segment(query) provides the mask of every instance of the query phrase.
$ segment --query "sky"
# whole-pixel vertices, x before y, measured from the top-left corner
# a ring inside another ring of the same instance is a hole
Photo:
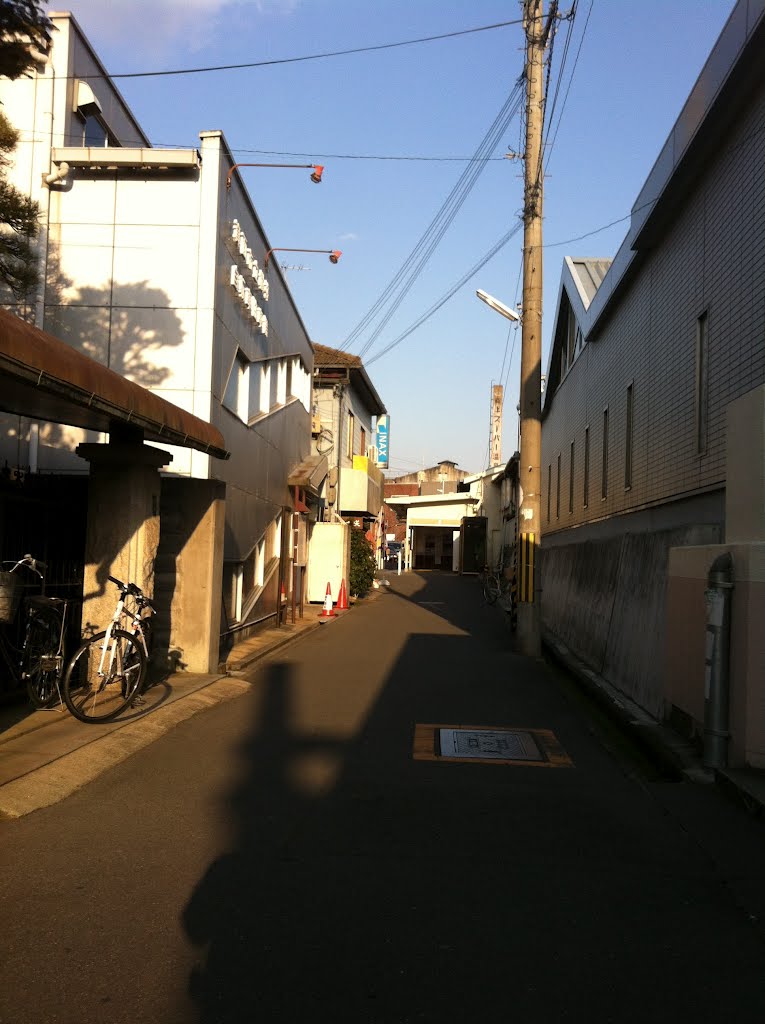
[[[291,291],[312,341],[358,353],[390,417],[390,470],[396,476],[447,460],[472,473],[488,466],[491,386],[504,384],[503,460],[516,450],[521,330],[475,298],[479,287],[513,308],[521,301],[521,230],[516,233],[447,299],[451,292],[520,222],[523,193],[522,163],[505,155],[522,150],[521,119],[506,107],[524,67],[521,4],[515,0],[156,0],[134,0],[119,5],[98,0],[71,0],[70,8],[111,76],[265,62],[265,66],[174,75],[115,78],[116,85],[154,146],[196,147],[200,130],[222,130],[237,161],[326,165],[322,185],[311,185],[306,171],[242,167],[241,173],[272,247],[343,250],[337,266],[318,253],[281,253]],[[734,0],[577,0],[574,21],[561,20],[554,39],[550,64],[544,210],[544,285],[542,373],[546,373],[564,256],[614,257],[626,233],[630,209],[734,5]],[[389,304],[360,332],[379,299],[399,301],[385,324]],[[431,225],[440,227],[438,244],[421,245]],[[389,44],[441,35],[449,37],[397,47]],[[362,52],[303,60],[293,59],[373,47]]]

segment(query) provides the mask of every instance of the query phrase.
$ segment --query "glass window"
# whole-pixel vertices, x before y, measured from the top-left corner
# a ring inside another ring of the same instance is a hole
[[[590,433],[589,426],[585,427],[584,444],[583,488],[583,507],[587,509],[589,500],[589,481],[590,459]]]
[[[625,445],[625,489],[629,489],[632,485],[633,445],[633,384],[632,383],[627,387],[626,404]]]
[[[223,405],[246,423],[249,413],[249,365],[242,353],[238,352],[231,370],[223,399]]]
[[[354,452],[355,421],[355,417],[353,413],[349,411],[347,419],[347,426],[346,449],[349,458],[352,459]]]
[[[608,497],[608,455],[609,433],[609,411],[607,407],[603,412],[602,460],[601,496],[603,500]]]
[[[708,410],[708,319],[706,311],[697,319],[696,354],[696,449],[698,454],[705,454],[707,450]]]

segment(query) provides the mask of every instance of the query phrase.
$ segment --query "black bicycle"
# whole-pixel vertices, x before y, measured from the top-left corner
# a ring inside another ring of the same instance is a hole
[[[0,563],[0,622],[0,654],[11,684],[10,689],[21,690],[25,687],[30,701],[35,708],[44,709],[61,700],[60,686],[64,665],[64,641],[69,601],[64,599],[38,594],[24,597],[24,583],[19,570],[23,568],[35,574],[41,581],[46,565],[27,554],[15,563],[11,561]],[[19,615],[22,599],[26,609],[22,632],[20,628]]]

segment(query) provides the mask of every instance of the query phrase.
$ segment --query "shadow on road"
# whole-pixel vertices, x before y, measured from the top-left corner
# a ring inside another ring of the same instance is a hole
[[[691,836],[593,740],[578,711],[564,701],[544,665],[511,655],[503,645],[501,626],[465,580],[431,577],[398,584],[368,606],[304,641],[297,657],[266,666],[254,684],[252,726],[239,754],[242,777],[224,806],[232,828],[231,847],[208,867],[182,913],[184,929],[198,956],[188,987],[202,1024],[235,1024],[313,1019],[370,1024],[478,1020],[719,1021],[719,991],[732,991],[748,1018],[725,1006],[728,1020],[764,1019],[761,943]],[[413,728],[419,721],[551,729],[575,762],[571,770],[413,761]]]

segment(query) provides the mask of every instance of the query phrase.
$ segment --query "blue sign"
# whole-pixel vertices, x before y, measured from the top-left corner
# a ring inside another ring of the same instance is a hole
[[[382,468],[388,468],[389,462],[389,417],[385,415],[377,417],[376,431],[377,465]]]

